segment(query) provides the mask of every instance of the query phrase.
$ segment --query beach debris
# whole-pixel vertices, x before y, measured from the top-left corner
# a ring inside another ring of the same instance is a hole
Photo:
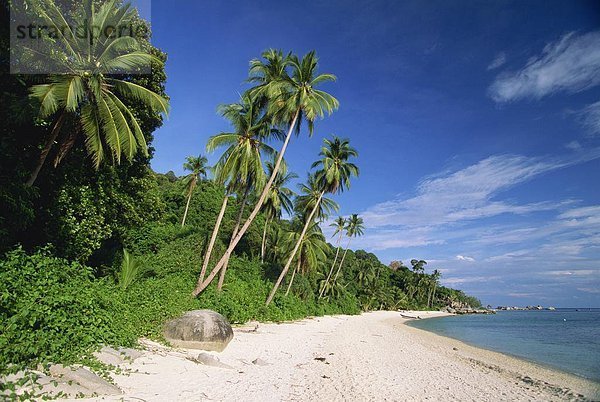
[[[454,351],[458,351],[458,348],[454,347],[453,348]]]
[[[321,362],[325,362],[326,360],[326,358],[322,357],[315,357],[314,360],[321,361]]]
[[[263,360],[259,358],[257,358],[251,362],[255,365],[261,366],[265,366],[270,365],[270,364]]]
[[[245,324],[241,326],[237,326],[234,330],[236,332],[250,333],[254,333],[258,332],[259,327],[260,323],[257,321],[250,321]]]
[[[211,310],[195,310],[185,313],[180,317],[167,322],[164,328],[164,335],[166,340],[171,344],[176,347],[214,351],[222,351],[233,338],[233,331],[231,326],[225,318],[220,314]]]
[[[228,369],[233,369],[233,367],[220,361],[218,358],[208,353],[200,353],[197,357],[191,356],[186,357],[186,359],[191,361],[197,363],[213,367]]]

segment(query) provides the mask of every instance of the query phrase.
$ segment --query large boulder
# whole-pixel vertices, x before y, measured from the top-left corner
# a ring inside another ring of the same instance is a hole
[[[191,349],[197,349],[213,351],[223,351],[233,337],[233,331],[229,323],[222,315],[210,310],[194,310],[186,313],[180,317],[167,322],[164,328],[164,336],[173,346]]]

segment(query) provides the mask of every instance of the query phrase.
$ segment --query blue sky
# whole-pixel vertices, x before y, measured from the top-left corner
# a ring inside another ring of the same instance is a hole
[[[490,304],[533,304],[600,307],[600,12],[600,3],[592,1],[367,1],[245,2],[180,0],[176,3],[161,1],[152,2],[153,43],[169,54],[167,91],[171,98],[172,111],[164,126],[155,133],[153,169],[162,172],[172,170],[181,175],[185,156],[203,153],[207,137],[229,128],[216,111],[217,104],[234,102],[245,88],[248,61],[270,47],[302,54],[314,48],[320,57],[320,71],[335,73],[339,81],[324,88],[340,99],[340,110],[317,124],[314,137],[294,138],[286,157],[292,169],[304,177],[324,138],[334,134],[348,138],[359,151],[360,178],[354,181],[351,190],[336,198],[343,214],[360,213],[366,221],[366,234],[351,246],[374,252],[385,262],[421,258],[429,261],[428,269],[441,269],[443,284],[460,288]]]

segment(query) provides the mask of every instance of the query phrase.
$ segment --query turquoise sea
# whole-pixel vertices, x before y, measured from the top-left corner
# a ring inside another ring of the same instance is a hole
[[[523,358],[600,382],[600,309],[579,308],[581,309],[558,309],[554,311],[499,311],[494,315],[464,315],[411,321],[409,325],[463,341],[473,345]]]

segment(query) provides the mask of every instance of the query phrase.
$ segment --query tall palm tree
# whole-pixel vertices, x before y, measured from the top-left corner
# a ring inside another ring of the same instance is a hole
[[[420,274],[424,273],[424,268],[427,263],[425,260],[422,260],[412,259],[410,262],[412,266],[413,271]]]
[[[327,284],[330,279],[339,256],[340,246],[346,224],[346,219],[340,215],[330,226],[334,227],[335,229],[334,233],[332,237],[335,237],[339,232],[339,236],[337,240],[336,251],[335,257],[329,272],[322,286],[320,291],[319,298],[322,297],[325,290]]]
[[[300,241],[300,245],[296,255],[297,265],[292,274],[285,294],[288,295],[296,274],[301,273],[305,274],[309,271],[317,268],[321,262],[327,261],[328,247],[324,237],[317,223],[313,222],[305,233],[304,237],[300,240],[300,235],[303,228],[302,222],[298,217],[293,224],[292,230],[288,235],[288,244],[292,245]]]
[[[202,156],[195,157],[193,156],[188,156],[183,166],[185,170],[192,172],[184,178],[187,190],[187,201],[186,206],[183,217],[181,226],[184,227],[189,208],[190,203],[193,192],[197,185],[198,180],[203,176],[206,177],[207,171],[207,166],[208,161],[206,157]]]
[[[214,137],[213,140],[216,144],[229,146],[224,155],[228,155],[223,167],[237,174],[240,187],[241,197],[240,207],[230,241],[230,245],[239,229],[244,212],[248,197],[253,190],[263,188],[266,178],[263,168],[261,154],[272,156],[275,154],[275,150],[263,142],[271,138],[282,139],[281,131],[272,127],[270,116],[262,113],[260,103],[247,93],[242,96],[242,101],[238,104],[232,104],[221,107],[222,114],[231,121],[235,129],[235,133],[224,133]],[[229,261],[228,255],[220,272],[217,289],[221,291]]]
[[[219,107],[220,114],[228,119],[234,128],[234,132],[224,132],[211,137],[207,144],[207,150],[211,152],[220,147],[226,147],[216,166],[217,175],[221,181],[230,183],[231,189],[236,191],[240,197],[240,208],[232,236],[234,238],[239,228],[248,196],[254,187],[260,188],[264,185],[266,178],[263,168],[262,155],[273,155],[275,150],[264,142],[268,139],[280,135],[280,131],[272,129],[269,118],[262,113],[259,106],[249,95],[244,94],[239,103],[224,105]],[[218,286],[219,291],[222,287],[228,262],[227,258],[221,273]]]
[[[283,56],[281,52],[269,51],[262,54],[265,61],[255,60],[251,61],[250,80],[259,84],[249,92],[255,98],[268,100],[266,107],[275,124],[283,126],[288,125],[287,133],[281,149],[278,154],[271,176],[264,187],[253,210],[226,250],[223,256],[205,280],[199,280],[192,294],[196,296],[208,286],[230,256],[233,250],[261,209],[264,202],[279,170],[283,158],[293,132],[299,133],[301,121],[306,120],[310,135],[312,135],[314,122],[318,117],[323,118],[326,113],[330,114],[339,107],[338,100],[328,93],[317,89],[318,84],[335,80],[335,76],[331,74],[317,74],[318,58],[313,50],[300,59],[293,55]]]
[[[269,224],[272,220],[280,218],[283,211],[291,214],[293,210],[293,205],[292,198],[295,193],[285,185],[290,181],[298,177],[294,172],[287,173],[287,164],[283,163],[271,187],[268,195],[263,205],[263,211],[265,215],[265,222],[263,232],[261,247],[261,262],[264,262],[267,232]],[[266,164],[267,170],[267,175],[271,176],[275,163],[269,160]]]
[[[286,256],[286,252],[287,252],[289,248],[287,243],[289,239],[285,230],[279,226],[277,226],[270,235],[271,240],[270,241],[271,245],[268,249],[266,253],[266,258],[271,262],[277,264],[283,264],[283,260]]]
[[[336,202],[324,196],[323,182],[318,179],[316,174],[309,174],[306,183],[300,183],[298,187],[300,191],[300,195],[296,198],[294,208],[296,214],[305,218],[314,210],[315,209],[314,219],[321,222],[327,219],[333,213],[338,211],[339,207]]]
[[[342,267],[352,239],[354,237],[360,236],[364,234],[364,228],[363,219],[356,214],[352,214],[348,220],[346,231],[347,230],[348,243],[345,250],[337,270],[333,281],[336,282]]]
[[[365,288],[372,284],[377,279],[375,271],[374,266],[368,263],[363,262],[361,265],[356,277],[357,283],[361,286]]]
[[[58,151],[54,163],[55,167],[70,150],[79,134],[84,134],[85,145],[97,169],[106,156],[120,164],[122,155],[131,160],[139,151],[147,156],[147,145],[137,119],[130,108],[126,105],[127,101],[139,102],[155,113],[168,114],[169,105],[167,100],[154,92],[123,78],[123,73],[142,70],[152,63],[162,65],[162,61],[142,50],[139,42],[131,36],[99,36],[97,32],[110,32],[106,30],[133,22],[136,12],[128,5],[119,5],[116,0],[111,0],[96,8],[93,0],[85,0],[81,8],[82,20],[88,21],[86,36],[73,31],[83,27],[72,27],[65,22],[69,18],[52,2],[32,3],[40,16],[49,27],[56,28],[58,35],[50,51],[53,55],[52,59],[60,63],[59,68],[67,73],[48,77],[46,83],[30,87],[31,97],[40,104],[39,114],[41,118],[53,120],[52,127],[36,165],[25,185],[33,186],[54,144],[58,143]],[[59,138],[65,120],[75,121],[75,127],[70,127],[69,132]]]
[[[271,302],[277,290],[286,274],[295,255],[300,245],[300,242],[318,211],[324,208],[319,208],[325,192],[333,194],[339,193],[350,187],[350,178],[359,174],[359,168],[348,160],[352,157],[358,157],[357,151],[351,147],[348,140],[335,137],[332,140],[325,139],[320,154],[322,158],[313,164],[312,167],[322,167],[314,174],[314,187],[310,189],[311,193],[309,197],[299,200],[299,204],[305,208],[310,208],[310,212],[305,220],[303,231],[283,270],[273,288],[266,302],[267,306]]]
[[[428,308],[432,306],[435,295],[436,289],[438,282],[438,281],[441,276],[441,272],[439,270],[435,269],[431,275],[430,278],[430,291],[428,295],[428,304],[427,302]]]
[[[314,226],[319,227],[314,221],[321,221],[326,220],[331,213],[336,212],[339,208],[338,204],[334,201],[324,196],[323,191],[323,184],[317,180],[315,175],[308,175],[306,184],[302,183],[298,186],[300,190],[300,195],[296,197],[294,208],[296,212],[296,216],[293,227],[295,231],[295,236],[286,238],[289,246],[287,256],[289,265],[294,257],[293,250],[295,245],[300,244],[300,248],[297,250],[296,255],[301,251],[301,239],[306,239],[306,235],[301,238],[301,234],[303,230],[309,231]],[[291,277],[295,277],[295,269]],[[307,230],[307,222],[309,222]]]
[[[210,259],[220,228],[229,199],[231,194],[235,188],[235,182],[230,181],[230,178],[225,175],[219,170],[221,166],[216,166],[212,169],[215,171],[214,182],[219,186],[225,186],[225,191],[221,207],[219,212],[208,244],[205,252],[200,274],[199,278],[204,278]]]

